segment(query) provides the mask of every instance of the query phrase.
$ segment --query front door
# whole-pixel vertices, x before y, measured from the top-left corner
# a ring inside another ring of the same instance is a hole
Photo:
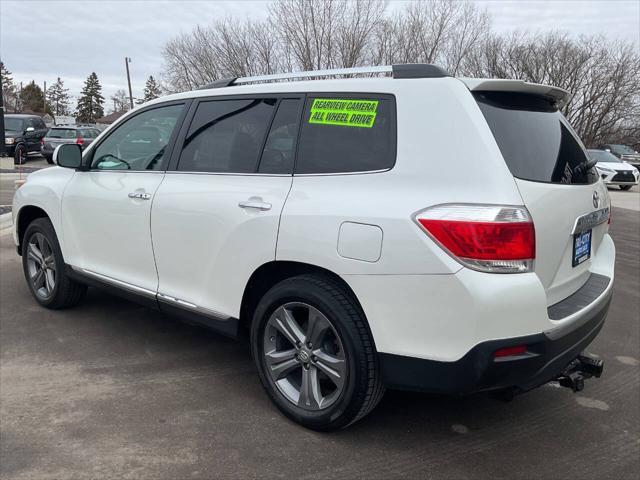
[[[185,107],[183,103],[175,103],[141,111],[123,122],[98,144],[87,150],[84,159],[90,166],[89,171],[77,171],[67,187],[62,200],[62,233],[64,237],[66,261],[73,267],[88,275],[143,294],[154,295],[157,289],[157,277],[150,235],[150,214],[154,196],[163,179],[176,130]]]

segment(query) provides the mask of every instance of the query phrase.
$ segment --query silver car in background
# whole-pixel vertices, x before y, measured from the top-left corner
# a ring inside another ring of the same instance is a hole
[[[62,144],[69,143],[75,143],[81,146],[82,149],[86,148],[100,133],[99,129],[93,126],[88,126],[65,125],[52,127],[41,141],[41,153],[46,159],[48,163],[53,164],[53,153],[56,147]]]

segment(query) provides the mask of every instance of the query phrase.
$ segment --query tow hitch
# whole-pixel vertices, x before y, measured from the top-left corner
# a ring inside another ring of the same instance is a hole
[[[604,361],[585,355],[580,355],[574,359],[556,379],[561,386],[569,388],[576,392],[584,390],[584,379],[593,377],[598,378],[602,375]]]

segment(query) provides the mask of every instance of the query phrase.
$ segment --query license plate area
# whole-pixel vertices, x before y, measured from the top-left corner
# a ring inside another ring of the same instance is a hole
[[[572,267],[575,267],[581,264],[590,258],[591,254],[591,250],[592,230],[590,229],[573,235],[573,244]]]

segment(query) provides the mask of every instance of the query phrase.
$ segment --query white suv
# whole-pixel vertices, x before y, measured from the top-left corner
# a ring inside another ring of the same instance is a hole
[[[306,427],[327,430],[346,426],[364,416],[379,402],[385,387],[457,394],[494,390],[510,397],[554,379],[579,391],[584,377],[600,375],[602,364],[580,354],[601,329],[611,300],[615,251],[608,229],[609,195],[573,130],[558,110],[570,97],[563,89],[511,80],[455,79],[431,64],[394,66],[222,80],[199,90],[160,98],[133,110],[97,138],[82,154],[77,145],[62,145],[55,151],[57,166],[31,174],[14,198],[15,242],[22,257],[26,279],[36,301],[48,308],[70,307],[82,299],[88,285],[106,286],[161,310],[176,312],[236,338],[248,332],[259,376],[269,396],[283,413]]]

